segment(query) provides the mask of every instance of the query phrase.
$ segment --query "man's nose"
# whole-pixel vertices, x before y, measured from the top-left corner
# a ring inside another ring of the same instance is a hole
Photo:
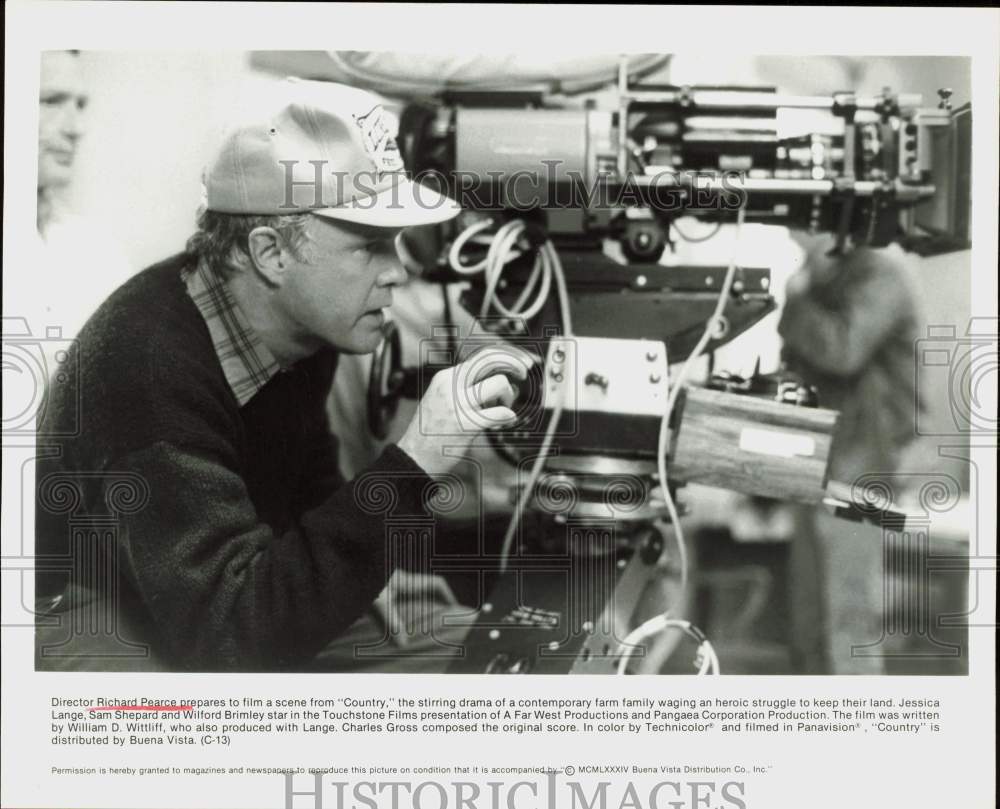
[[[408,280],[409,276],[398,257],[394,253],[385,255],[383,267],[380,270],[378,277],[378,286],[397,286],[405,284]]]
[[[78,107],[76,102],[66,104],[62,112],[60,123],[60,129],[63,135],[75,140],[82,136],[84,132],[83,112]]]

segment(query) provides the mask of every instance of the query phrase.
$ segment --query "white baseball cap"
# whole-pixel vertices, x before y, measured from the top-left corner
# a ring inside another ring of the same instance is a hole
[[[455,201],[431,188],[407,179],[398,147],[387,125],[385,111],[377,98],[366,91],[344,85],[291,79],[282,85],[282,100],[272,112],[232,130],[224,139],[204,173],[205,198],[207,210],[238,214],[279,215],[309,212],[325,217],[380,227],[402,227],[441,223],[454,217],[462,210]]]

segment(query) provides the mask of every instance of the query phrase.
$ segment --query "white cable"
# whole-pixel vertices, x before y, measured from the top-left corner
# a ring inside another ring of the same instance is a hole
[[[485,260],[486,289],[480,313],[480,317],[486,317],[492,307],[507,317],[529,319],[537,315],[545,304],[549,294],[553,271],[550,257],[555,252],[539,249],[532,274],[527,283],[524,291],[513,308],[509,309],[498,299],[497,292],[501,276],[505,268],[513,259],[512,253],[514,246],[526,231],[526,224],[520,220],[514,220],[499,228],[490,247]],[[525,301],[537,282],[540,273],[542,286],[531,306],[524,308]]]
[[[700,357],[712,336],[725,308],[735,277],[739,238],[745,216],[745,206],[738,210],[732,257],[713,313],[707,322],[704,332],[671,386],[665,411],[660,424],[657,451],[657,463],[661,491],[675,532],[681,566],[681,588],[674,605],[682,603],[688,579],[686,546],[676,506],[669,489],[666,466],[666,448],[668,427],[678,395],[693,365]],[[649,620],[628,636],[622,644],[625,648],[618,667],[618,674],[624,674],[631,651],[630,638],[639,633],[640,640],[657,633],[669,625],[673,604],[668,610]],[[719,669],[718,658],[707,639],[704,643],[711,652],[716,673]],[[643,634],[639,631],[653,626],[659,626]],[[663,622],[662,627],[656,622]]]
[[[724,311],[735,277],[737,253],[740,232],[744,221],[745,207],[741,207],[738,212],[732,257],[713,313],[708,321],[701,337],[689,356],[671,387],[665,412],[661,422],[658,443],[657,454],[661,487],[667,502],[671,500],[667,485],[665,462],[667,432],[670,419],[678,396],[694,363],[698,360],[712,337],[715,329]]]
[[[474,265],[464,266],[461,262],[461,250],[469,240],[492,227],[493,220],[483,220],[468,227],[456,238],[449,251],[448,265],[459,274],[470,275],[484,271],[486,278],[486,285],[480,317],[487,317],[491,307],[508,317],[527,320],[538,314],[548,299],[553,276],[556,282],[564,338],[572,337],[572,329],[568,290],[562,266],[555,248],[549,239],[539,248],[532,272],[522,292],[511,308],[505,307],[496,294],[503,268],[524,253],[514,247],[528,227],[522,220],[513,220],[500,227],[492,238],[485,258]],[[532,466],[526,486],[520,494],[503,540],[500,558],[501,573],[507,569],[517,525],[532,495],[548,456],[564,405],[564,389],[560,388],[537,456]],[[531,306],[524,306],[540,279],[541,285]]]
[[[487,281],[479,317],[487,317],[492,309],[509,318],[528,320],[536,316],[544,306],[549,296],[553,274],[550,256],[547,251],[539,250],[530,276],[516,302],[509,308],[503,304],[497,293],[502,274],[508,265],[523,255],[523,251],[515,246],[526,230],[526,224],[520,220],[513,220],[500,227],[490,240],[487,255],[477,263],[467,266],[462,264],[461,251],[470,240],[493,227],[494,223],[491,218],[472,224],[460,233],[448,251],[448,263],[452,270],[461,275],[472,275],[483,272]],[[530,306],[526,306],[540,280],[541,285]]]
[[[551,448],[556,429],[564,408],[565,386],[560,386],[539,452],[532,466],[528,480],[518,499],[502,543],[500,558],[500,570],[503,574],[507,569],[517,526],[525,508],[532,496]],[[544,254],[555,278],[563,329],[563,338],[572,338],[572,326],[568,290],[563,269],[557,253],[551,242],[547,240],[540,250]]]
[[[661,613],[646,621],[628,635],[622,642],[622,654],[617,667],[617,674],[621,675],[625,674],[628,663],[635,648],[650,637],[671,628],[679,629],[699,643],[698,651],[701,656],[701,661],[698,671],[699,675],[710,673],[717,676],[721,671],[715,650],[702,632],[687,621],[668,618],[666,613]]]
[[[492,227],[494,223],[492,219],[486,219],[469,226],[458,235],[449,250],[448,259],[449,266],[457,273],[464,275],[471,275],[483,271],[486,265],[485,259],[473,265],[465,266],[461,263],[461,250],[472,237]]]
[[[703,647],[699,647],[699,653],[701,656],[701,662],[697,674],[701,677],[710,671],[712,661],[710,656],[705,651]]]
[[[532,271],[520,295],[510,309],[506,308],[495,293],[484,301],[483,311],[487,311],[487,300],[503,314],[509,317],[527,320],[537,315],[546,302],[551,288],[552,272],[547,259],[543,251],[539,251],[536,256]],[[542,285],[531,307],[525,308],[526,303],[533,293],[540,278]],[[499,279],[499,270],[495,276]]]

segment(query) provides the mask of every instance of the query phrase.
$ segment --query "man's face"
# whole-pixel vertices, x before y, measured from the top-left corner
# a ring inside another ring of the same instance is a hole
[[[66,51],[43,52],[41,60],[39,120],[38,188],[45,189],[64,186],[70,182],[78,141],[82,133],[82,114],[87,102],[78,57]]]
[[[279,293],[283,309],[302,342],[324,343],[346,353],[361,354],[373,352],[382,340],[381,328],[386,316],[383,312],[393,301],[392,287],[405,283],[408,277],[397,256],[395,241],[400,228],[379,228],[338,221],[314,215],[307,226],[309,242],[300,249],[301,259],[293,258]]]

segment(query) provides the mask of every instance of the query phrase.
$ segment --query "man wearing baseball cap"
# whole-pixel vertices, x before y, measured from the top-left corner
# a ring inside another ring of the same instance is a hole
[[[452,447],[473,439],[469,418],[458,411],[474,401],[481,426],[513,422],[511,383],[502,373],[472,380],[459,366],[436,375],[407,434],[351,485],[341,479],[324,409],[339,353],[368,353],[379,345],[385,310],[406,275],[396,256],[395,239],[408,226],[446,221],[457,213],[455,202],[408,179],[381,107],[370,94],[343,86],[292,81],[279,105],[227,135],[205,172],[205,205],[185,252],[140,273],[110,296],[84,328],[64,367],[71,384],[52,387],[38,430],[36,534],[38,619],[36,646],[38,668],[229,670],[283,670],[303,667],[369,608],[405,549],[390,547],[385,520],[423,519],[433,474],[446,473],[455,460],[441,452],[442,434]],[[524,368],[515,363],[502,370],[523,377]]]

